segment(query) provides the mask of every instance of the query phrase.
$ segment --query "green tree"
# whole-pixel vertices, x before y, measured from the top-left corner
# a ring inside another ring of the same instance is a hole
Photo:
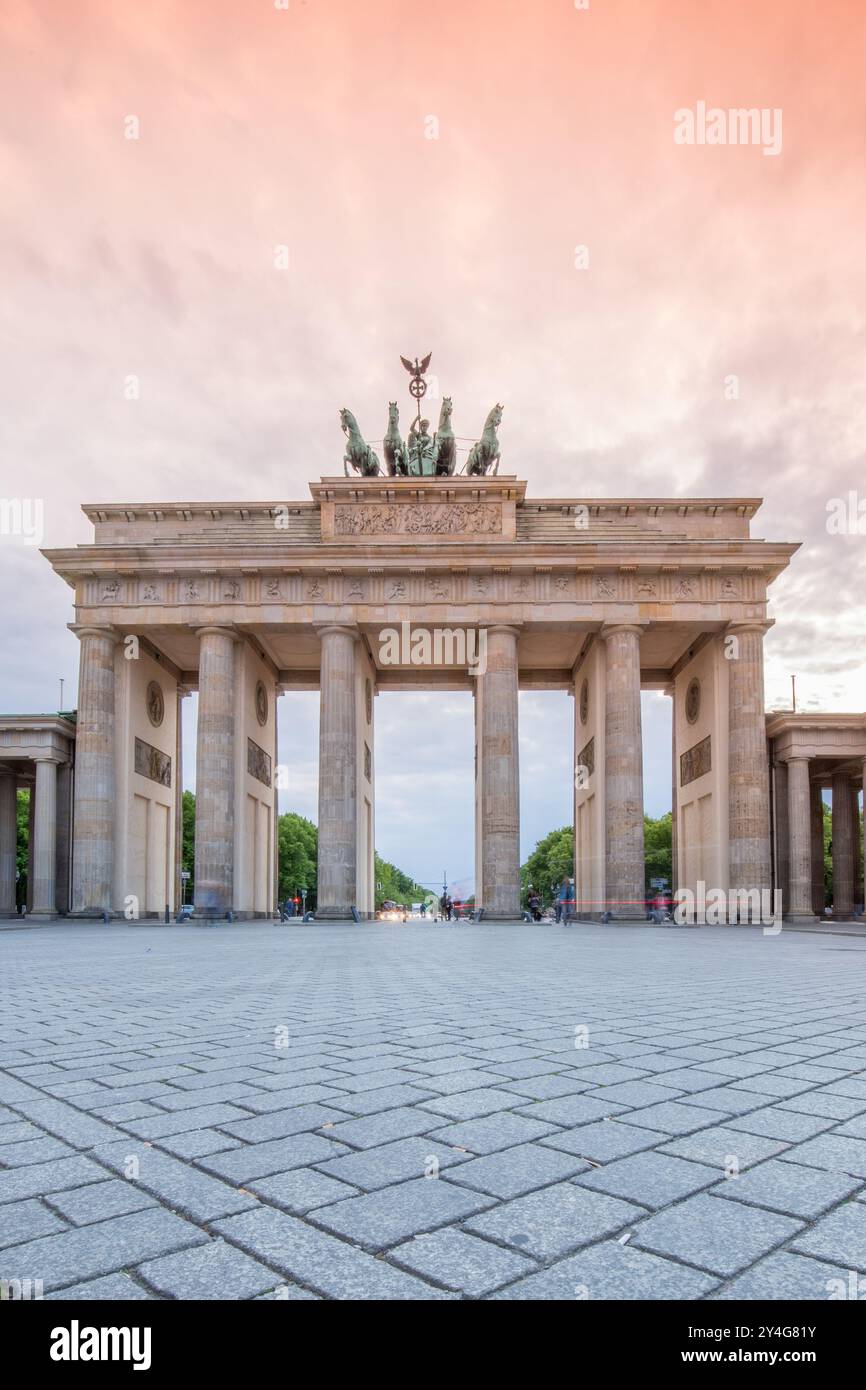
[[[307,890],[306,904],[308,908],[315,907],[317,884],[317,827],[313,822],[294,812],[287,812],[278,818],[278,895],[281,903],[290,896],[301,895],[302,888]]]
[[[21,906],[27,899],[28,885],[27,881],[29,833],[30,793],[29,789],[18,789],[17,794],[16,821],[16,866],[17,870],[16,893],[16,905]]]
[[[645,865],[645,890],[651,892],[650,883],[652,878],[665,878],[670,889],[672,882],[672,816],[670,812],[658,818],[644,815]]]
[[[186,884],[184,900],[189,903],[194,902],[195,874],[195,795],[189,791],[184,791],[182,798],[182,869],[191,875]]]
[[[377,909],[384,901],[389,900],[408,905],[414,902],[429,901],[432,895],[429,890],[420,885],[390,862],[383,860],[376,852],[374,856],[375,876],[375,902]]]
[[[523,903],[527,902],[530,883],[540,894],[543,904],[548,905],[554,900],[556,890],[565,876],[574,877],[574,831],[572,826],[566,826],[551,832],[536,844],[535,848],[521,868],[521,891]]]

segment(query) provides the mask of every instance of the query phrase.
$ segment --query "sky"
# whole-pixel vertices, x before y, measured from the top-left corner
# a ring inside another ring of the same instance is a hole
[[[309,479],[342,471],[338,408],[349,406],[368,438],[382,437],[388,400],[406,397],[400,357],[433,352],[432,374],[454,401],[455,433],[476,437],[492,403],[504,401],[502,470],[527,479],[529,496],[763,496],[752,533],[804,545],[770,593],[776,626],[767,637],[767,707],[787,705],[794,672],[801,709],[866,709],[866,537],[864,456],[864,227],[866,10],[854,0],[578,0],[442,0],[430,6],[385,0],[151,0],[144,6],[97,0],[5,0],[0,10],[0,397],[0,499],[39,499],[46,547],[88,540],[80,503],[305,498]],[[465,696],[390,694],[377,700],[377,844],[381,853],[424,879],[472,864],[471,722]],[[73,703],[78,667],[69,592],[26,536],[0,533],[0,711],[45,711]],[[572,701],[560,693],[521,696],[522,853],[570,815]],[[315,816],[316,696],[281,700],[281,755],[298,769],[291,806]],[[644,696],[647,810],[670,805],[667,700]],[[767,139],[681,143],[689,112],[698,135],[700,105],[764,111]]]

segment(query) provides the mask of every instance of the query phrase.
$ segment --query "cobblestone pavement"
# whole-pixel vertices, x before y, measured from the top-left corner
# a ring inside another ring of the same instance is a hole
[[[866,940],[817,933],[764,936],[760,930],[463,925],[281,925],[266,923],[207,928],[70,924],[1,933],[0,1276],[42,1281],[45,1298],[688,1299],[852,1297],[866,1289]]]

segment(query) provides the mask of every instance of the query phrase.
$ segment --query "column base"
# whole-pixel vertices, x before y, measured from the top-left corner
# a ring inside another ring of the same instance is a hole
[[[316,921],[342,921],[353,922],[352,905],[342,906],[318,908],[312,913]]]
[[[821,920],[815,913],[807,911],[792,911],[783,914],[783,921],[795,924],[814,924]]]

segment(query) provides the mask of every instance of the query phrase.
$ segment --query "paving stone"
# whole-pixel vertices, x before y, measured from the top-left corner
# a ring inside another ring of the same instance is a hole
[[[801,1233],[791,1244],[794,1250],[839,1264],[847,1270],[866,1271],[866,1204],[850,1200],[824,1217],[810,1229]]]
[[[254,1200],[228,1184],[200,1171],[195,1167],[136,1140],[125,1141],[103,1146],[94,1153],[106,1166],[126,1177],[131,1157],[137,1161],[137,1171],[134,1180],[145,1191],[160,1198],[172,1207],[199,1221],[210,1221],[217,1217],[241,1211],[255,1204]]]
[[[773,1140],[761,1135],[755,1135],[743,1130],[735,1130],[726,1125],[713,1127],[690,1136],[674,1139],[662,1145],[661,1152],[703,1163],[723,1173],[731,1166],[730,1159],[735,1158],[740,1171],[765,1159],[785,1152],[787,1146],[783,1141]]]
[[[453,1227],[431,1233],[421,1234],[394,1249],[390,1255],[394,1261],[450,1289],[458,1290],[475,1297],[481,1296],[520,1276],[537,1269],[535,1262],[517,1251],[510,1251]]]
[[[132,1214],[46,1236],[13,1247],[2,1256],[3,1270],[32,1270],[32,1278],[41,1278],[47,1291],[117,1271],[158,1255],[200,1243],[207,1238],[199,1228],[179,1216],[160,1207],[150,1207]]]
[[[617,1241],[606,1241],[585,1249],[543,1270],[512,1284],[495,1295],[496,1300],[555,1300],[572,1302],[577,1300],[692,1300],[701,1298],[719,1284],[717,1278]]]
[[[272,1289],[281,1282],[280,1276],[234,1246],[218,1239],[205,1244],[141,1264],[137,1270],[138,1275],[158,1292],[172,1298],[206,1300],[230,1300],[249,1299]]]
[[[620,1113],[626,1109],[626,1105],[612,1100],[608,1101],[595,1098],[591,1095],[584,1094],[563,1097],[530,1105],[520,1105],[518,1113],[531,1119],[551,1124],[571,1127]]]
[[[708,1186],[718,1179],[718,1169],[663,1153],[650,1151],[630,1155],[605,1164],[600,1168],[583,1174],[576,1181],[582,1186],[633,1201],[654,1210],[667,1205]]]
[[[429,1099],[423,1103],[423,1108],[431,1112],[435,1122],[441,1123],[441,1117],[457,1120],[467,1120],[510,1109],[517,1103],[512,1093],[489,1088],[461,1092]]]
[[[215,1121],[226,1133],[251,1144],[271,1139],[278,1139],[307,1131],[320,1130],[323,1125],[329,1125],[346,1119],[342,1111],[322,1105],[302,1105],[253,1118],[247,1117],[240,1120]]]
[[[441,1143],[479,1155],[490,1153],[540,1138],[554,1131],[555,1126],[512,1113],[501,1113],[458,1123],[431,1131],[431,1137]]]
[[[742,1117],[735,1117],[728,1121],[728,1128],[766,1136],[788,1142],[804,1141],[832,1127],[833,1121],[827,1118],[811,1116],[773,1107],[764,1110],[754,1111]]]
[[[699,1193],[648,1218],[636,1226],[632,1242],[637,1247],[682,1260],[720,1275],[735,1274],[802,1229],[802,1223],[776,1213]]]
[[[215,1222],[216,1229],[228,1239],[272,1266],[323,1295],[340,1300],[424,1300],[450,1297],[443,1291],[296,1218],[270,1207]]]
[[[179,1157],[191,1159],[239,1148],[241,1141],[212,1129],[201,1129],[165,1137],[152,1141],[159,1147]]]
[[[358,1194],[359,1189],[346,1183],[338,1181],[312,1168],[301,1168],[271,1177],[258,1179],[250,1183],[250,1190],[267,1201],[298,1215],[302,1215],[314,1208]]]
[[[834,1297],[849,1296],[851,1273],[838,1267],[786,1251],[780,1251],[759,1261],[748,1270],[711,1295],[711,1300],[750,1300],[761,1301],[785,1299],[800,1300],[826,1300]]]
[[[47,1163],[0,1171],[0,1203],[47,1194],[105,1179],[107,1175],[104,1168],[84,1157],[77,1156]]]
[[[614,1117],[550,1135],[540,1141],[542,1146],[554,1148],[598,1162],[603,1162],[642,1150],[648,1149],[668,1139],[668,1134],[631,1125],[624,1119]]]
[[[838,1120],[848,1120],[866,1111],[866,1102],[820,1091],[813,1091],[779,1102],[782,1108],[805,1114],[822,1116]]]
[[[327,1132],[329,1137],[355,1148],[365,1148],[374,1147],[396,1139],[424,1133],[436,1126],[436,1120],[429,1112],[409,1107],[399,1107],[392,1110],[334,1124]]]
[[[862,1181],[826,1170],[807,1167],[798,1164],[771,1159],[754,1167],[734,1178],[726,1179],[712,1190],[714,1195],[765,1207],[796,1217],[812,1220],[862,1187]]]
[[[367,1191],[371,1191],[406,1180],[424,1176],[438,1165],[439,1169],[466,1161],[467,1155],[427,1138],[412,1136],[358,1152],[350,1153],[316,1164],[318,1172]]]
[[[120,1301],[153,1301],[154,1295],[125,1274],[119,1273],[68,1286],[58,1292],[45,1294],[46,1301],[63,1300],[113,1302]]]
[[[42,1236],[56,1233],[66,1229],[66,1223],[57,1216],[38,1200],[28,1199],[6,1204],[0,1209],[0,1249],[21,1244]]]
[[[75,1151],[67,1145],[47,1134],[39,1138],[0,1146],[0,1166],[7,1168],[25,1167],[72,1156]]]
[[[589,1168],[589,1164],[581,1158],[533,1143],[527,1143],[464,1162],[449,1172],[448,1180],[502,1198],[511,1198],[571,1177]]]
[[[572,1183],[559,1183],[505,1203],[492,1210],[465,1222],[468,1230],[544,1260],[549,1260],[632,1225],[645,1215],[640,1208],[611,1197],[583,1189]]]
[[[788,1149],[782,1158],[800,1164],[835,1171],[866,1179],[866,1141],[835,1134],[824,1134]]]
[[[227,1103],[192,1107],[188,1109],[126,1122],[125,1127],[133,1134],[144,1139],[157,1139],[230,1122],[238,1119],[250,1121],[250,1116],[238,1107]]]
[[[265,1143],[245,1145],[238,1149],[200,1157],[197,1161],[199,1166],[232,1182],[245,1183],[254,1179],[285,1171],[295,1167],[303,1167],[346,1152],[345,1147],[319,1135],[299,1134]]]
[[[665,1132],[670,1135],[681,1135],[690,1133],[712,1125],[718,1125],[720,1116],[717,1110],[700,1108],[697,1104],[670,1101],[628,1112],[628,1122],[637,1126]]]
[[[73,1225],[80,1226],[102,1221],[156,1205],[155,1198],[130,1181],[109,1178],[105,1181],[94,1183],[66,1192],[54,1194],[49,1199],[52,1205]]]
[[[679,1097],[683,1094],[682,1090],[667,1085],[668,1074],[664,1074],[663,1084],[653,1081],[637,1080],[606,1086],[600,1090],[591,1092],[589,1098],[596,1099],[603,1104],[613,1101],[618,1105],[630,1107],[642,1107],[665,1102]],[[607,1113],[613,1113],[609,1105]]]
[[[502,1083],[502,1089],[518,1096],[539,1100],[550,1099],[565,1095],[571,1095],[587,1089],[588,1083],[586,1079],[575,1076],[571,1078],[556,1074],[547,1074],[528,1077]]]
[[[493,1205],[492,1199],[483,1194],[454,1186],[442,1178],[426,1178],[422,1177],[374,1192],[364,1194],[313,1210],[309,1215],[311,1220],[371,1250],[382,1250],[411,1235],[462,1219]]]

